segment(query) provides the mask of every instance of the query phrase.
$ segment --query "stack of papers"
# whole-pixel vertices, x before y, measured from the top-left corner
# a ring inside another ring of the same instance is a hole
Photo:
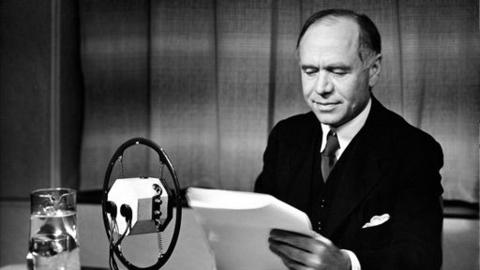
[[[187,198],[189,205],[193,210],[198,222],[202,225],[205,231],[217,265],[218,270],[270,270],[287,269],[279,258],[268,249],[268,239],[270,230],[274,228],[283,229],[305,234],[312,234],[310,221],[305,213],[269,195],[257,193],[234,191],[194,188],[188,188],[187,193]]]

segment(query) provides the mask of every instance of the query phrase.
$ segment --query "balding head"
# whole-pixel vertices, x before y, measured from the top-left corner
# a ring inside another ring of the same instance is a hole
[[[338,9],[329,9],[327,10],[318,11],[308,18],[302,28],[297,41],[296,47],[298,49],[303,37],[307,31],[313,24],[320,23],[329,23],[329,20],[333,22],[338,19],[343,18],[349,19],[358,25],[358,50],[360,59],[363,61],[371,56],[377,55],[381,53],[381,38],[377,28],[373,22],[365,15],[356,13],[350,10]]]

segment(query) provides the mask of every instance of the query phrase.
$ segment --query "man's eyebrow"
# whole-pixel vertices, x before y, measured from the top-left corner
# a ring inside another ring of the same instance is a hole
[[[352,68],[351,66],[344,63],[332,63],[327,65],[323,68],[328,69],[336,69],[351,70]]]
[[[352,68],[351,66],[344,63],[330,63],[332,64],[328,64],[322,67],[324,69],[330,70],[334,69],[351,70]],[[301,67],[302,70],[309,69],[319,69],[319,67],[314,65],[306,64],[302,64]]]
[[[312,68],[314,69],[318,69],[318,67],[314,65],[303,64],[302,66],[301,64],[301,69],[303,70]]]

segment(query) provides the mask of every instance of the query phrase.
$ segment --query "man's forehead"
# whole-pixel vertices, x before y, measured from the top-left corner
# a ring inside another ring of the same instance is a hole
[[[301,49],[303,45],[308,47],[313,46],[340,46],[346,48],[358,48],[359,36],[359,25],[350,18],[338,17],[327,17],[311,25],[305,33],[300,43],[299,49]]]

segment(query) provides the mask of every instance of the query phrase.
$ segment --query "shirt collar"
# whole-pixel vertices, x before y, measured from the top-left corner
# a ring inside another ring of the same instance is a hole
[[[369,98],[368,102],[364,109],[354,118],[340,126],[341,127],[336,128],[337,137],[339,142],[339,149],[336,154],[338,158],[343,152],[348,145],[364,125],[371,109],[371,98]],[[327,135],[331,128],[330,126],[325,124],[321,123],[322,133],[322,143],[320,151],[323,151],[326,145],[326,139]]]

